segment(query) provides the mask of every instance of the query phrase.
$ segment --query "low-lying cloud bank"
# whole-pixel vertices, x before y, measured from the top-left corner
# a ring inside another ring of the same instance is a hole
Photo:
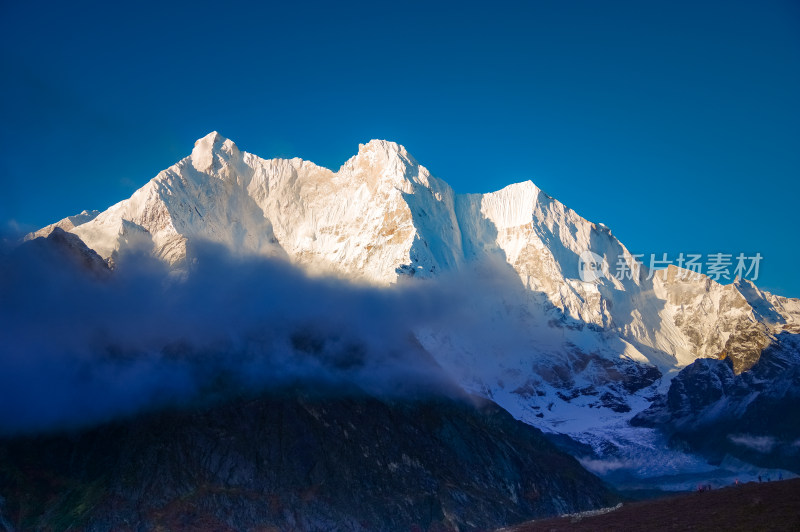
[[[198,249],[188,275],[176,276],[161,263],[145,255],[123,257],[114,273],[100,276],[49,243],[41,240],[0,250],[0,434],[26,433],[88,425],[164,405],[181,404],[306,382],[357,387],[373,394],[414,394],[457,389],[411,333],[420,326],[450,327],[459,331],[469,322],[476,337],[502,337],[507,344],[514,328],[499,330],[483,318],[490,310],[484,300],[519,293],[519,279],[500,267],[476,277],[465,274],[435,282],[408,282],[389,288],[360,287],[341,280],[310,278],[286,263],[259,258],[235,258],[212,244]]]

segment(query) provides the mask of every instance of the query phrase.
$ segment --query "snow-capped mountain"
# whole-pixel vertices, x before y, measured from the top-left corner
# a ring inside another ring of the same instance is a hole
[[[565,318],[616,332],[632,345],[626,352],[663,368],[684,365],[699,357],[745,357],[735,338],[800,326],[800,302],[758,291],[751,283],[723,286],[701,276],[695,280],[681,279],[677,267],[648,279],[646,267],[632,280],[606,276],[595,282],[582,282],[579,277],[579,255],[588,250],[611,261],[623,256],[633,268],[635,259],[604,225],[587,221],[528,181],[514,184],[494,193],[458,195],[395,143],[375,140],[359,147],[359,152],[336,172],[296,158],[267,160],[239,150],[231,141],[214,132],[197,141],[191,155],[163,171],[132,196],[101,213],[89,210],[34,233],[46,236],[55,225],[79,236],[89,246],[110,262],[129,247],[149,246],[158,257],[179,267],[193,241],[206,240],[223,244],[233,252],[282,256],[311,271],[331,272],[380,284],[390,284],[403,274],[429,278],[440,272],[459,269],[468,261],[490,255],[501,257],[514,269],[527,289],[543,303],[559,310]]]
[[[214,132],[197,141],[191,155],[163,171],[130,197],[102,212],[86,211],[40,230],[30,236],[46,236],[56,227],[74,234],[112,265],[132,250],[146,250],[179,270],[191,265],[193,244],[217,242],[236,255],[259,254],[287,260],[310,273],[333,275],[360,282],[386,286],[408,277],[429,279],[471,270],[478,264],[490,261],[515,280],[518,289],[499,293],[485,320],[500,327],[513,321],[518,337],[513,344],[453,329],[424,328],[415,332],[421,344],[468,389],[491,397],[520,419],[594,444],[598,434],[624,448],[628,420],[668,387],[670,377],[699,358],[729,359],[737,375],[756,364],[762,351],[781,333],[800,333],[800,301],[765,293],[746,280],[724,286],[702,275],[692,277],[676,266],[650,274],[605,225],[589,222],[527,180],[488,194],[456,194],[447,183],[435,177],[400,145],[378,139],[361,146],[336,172],[299,159],[264,159],[241,150],[231,141]],[[582,257],[587,251],[602,259],[606,274],[592,281],[581,280]],[[607,266],[622,261],[636,275],[618,277],[608,274]]]

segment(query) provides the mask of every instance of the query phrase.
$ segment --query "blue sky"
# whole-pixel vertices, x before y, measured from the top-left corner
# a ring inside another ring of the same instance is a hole
[[[795,0],[755,2],[647,1],[415,2],[157,2],[3,2],[0,7],[3,82],[0,86],[0,181],[0,221],[34,228],[86,209],[103,209],[126,197],[161,170],[190,153],[194,140],[216,129],[243,148],[265,157],[298,156],[335,169],[356,151],[358,143],[377,137],[399,142],[436,175],[448,181],[459,192],[487,192],[527,178],[587,218],[605,224],[635,253],[762,253],[759,285],[784,295],[800,296],[798,229],[800,225],[800,5]]]

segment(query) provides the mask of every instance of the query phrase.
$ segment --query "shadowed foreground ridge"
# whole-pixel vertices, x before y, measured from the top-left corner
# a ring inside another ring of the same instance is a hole
[[[777,482],[751,483],[710,491],[693,493],[653,500],[625,504],[618,509],[600,515],[585,517],[571,516],[542,520],[504,529],[500,532],[534,532],[587,531],[638,530],[657,531],[664,530],[721,531],[800,531],[800,478]]]
[[[606,506],[617,502],[597,478],[583,470],[574,459],[556,450],[537,429],[516,421],[493,403],[472,404],[461,400],[441,398],[383,400],[357,393],[333,396],[292,392],[236,401],[208,408],[150,414],[74,434],[10,439],[0,442],[0,492],[6,499],[3,517],[18,529],[63,530],[76,528],[97,531],[154,529],[231,530],[274,529],[311,530],[472,530],[489,529],[533,518]]]

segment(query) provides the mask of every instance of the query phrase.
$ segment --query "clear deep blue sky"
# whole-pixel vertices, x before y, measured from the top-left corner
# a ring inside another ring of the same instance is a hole
[[[460,192],[488,192],[527,178],[587,218],[605,224],[635,253],[762,253],[760,285],[781,294],[800,297],[800,28],[800,4],[795,0],[709,1],[353,2],[68,2],[0,2],[0,39],[2,46],[0,97],[0,223],[34,228],[86,209],[103,209],[126,197],[161,170],[190,153],[194,140],[214,129],[262,157],[298,156],[335,169],[356,152],[358,143],[379,137],[402,143],[424,165]]]

